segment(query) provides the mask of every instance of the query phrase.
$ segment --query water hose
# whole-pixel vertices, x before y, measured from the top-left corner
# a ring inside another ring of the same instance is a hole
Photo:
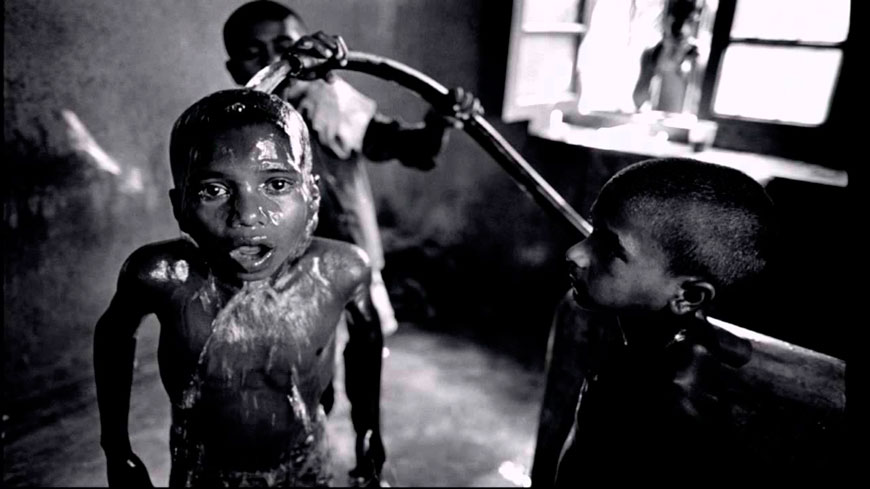
[[[553,217],[579,232],[584,238],[592,232],[592,225],[569,205],[565,200],[502,136],[481,114],[475,114],[463,124],[463,128],[510,176],[519,187]],[[454,101],[449,97],[447,88],[423,73],[394,60],[362,52],[350,51],[347,56],[345,64],[333,68],[363,73],[395,83],[413,92],[435,107],[450,106]],[[246,86],[271,93],[288,77],[297,76],[301,69],[301,62],[289,56],[264,68],[254,76]]]

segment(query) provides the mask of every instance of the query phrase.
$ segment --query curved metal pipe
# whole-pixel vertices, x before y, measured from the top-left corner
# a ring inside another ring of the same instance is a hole
[[[475,115],[464,123],[464,129],[483,149],[487,151],[512,178],[525,193],[530,196],[555,218],[565,223],[585,237],[592,232],[592,225],[572,208],[565,200],[501,135],[486,119],[479,115]],[[346,65],[333,68],[365,73],[381,79],[394,82],[415,93],[431,105],[438,107],[454,103],[448,97],[448,89],[427,75],[399,62],[383,57],[362,52],[348,52]],[[291,58],[276,62],[257,73],[246,86],[269,92],[273,91],[285,78],[299,73],[302,63]]]
[[[486,119],[479,115],[475,115],[464,124],[465,131],[503,167],[519,186],[523,190],[556,218],[565,221],[584,236],[588,236],[592,229],[591,224],[574,210],[556,190],[517,152]],[[427,102],[435,106],[442,106],[454,102],[447,99],[448,89],[425,74],[396,61],[363,52],[348,52],[347,64],[343,69],[365,73],[376,77],[394,82],[416,93]]]

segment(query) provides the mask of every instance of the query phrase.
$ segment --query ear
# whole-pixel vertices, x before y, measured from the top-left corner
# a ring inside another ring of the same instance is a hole
[[[672,312],[677,315],[681,315],[692,314],[706,307],[712,301],[715,296],[715,287],[709,282],[699,278],[687,278],[680,284],[677,292],[669,302],[669,306]]]
[[[239,65],[237,61],[232,58],[230,58],[226,61],[225,65],[228,71],[234,80],[238,85],[243,86],[248,82],[249,78]]]

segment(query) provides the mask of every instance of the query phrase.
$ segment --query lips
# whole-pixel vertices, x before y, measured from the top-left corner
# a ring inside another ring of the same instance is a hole
[[[571,286],[575,289],[581,288],[584,284],[584,281],[582,279],[582,273],[581,269],[572,263],[568,263],[567,269],[569,282]]]
[[[569,282],[572,288],[572,294],[575,304],[584,308],[590,305],[591,301],[589,297],[585,282],[579,277],[579,269],[575,266],[569,266]]]
[[[273,252],[273,247],[266,243],[258,243],[253,240],[246,240],[235,243],[228,253],[230,258],[241,267],[248,272],[252,272],[260,269],[271,256]]]

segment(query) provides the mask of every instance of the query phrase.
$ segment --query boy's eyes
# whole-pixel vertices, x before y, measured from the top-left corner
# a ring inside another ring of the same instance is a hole
[[[276,177],[268,180],[265,184],[265,190],[271,194],[285,194],[291,192],[296,186],[298,182],[293,179],[285,177]]]
[[[205,200],[211,200],[219,198],[224,196],[229,193],[229,189],[225,186],[221,184],[215,183],[206,183],[201,186],[198,192],[198,195]]]
[[[269,179],[260,186],[265,193],[272,195],[283,195],[292,192],[300,182],[295,179],[287,177],[276,177]],[[215,200],[228,196],[231,192],[230,188],[226,185],[221,183],[202,183],[197,193],[202,200]]]
[[[294,45],[294,41],[289,38],[281,38],[276,40],[274,45],[276,52],[282,53],[286,52]]]
[[[593,251],[596,255],[603,259],[610,260],[617,258],[624,260],[626,259],[625,255],[621,247],[616,240],[615,236],[610,236],[596,235],[593,230],[593,236],[590,237],[590,244]]]
[[[253,60],[258,58],[267,51],[268,47],[267,45],[257,44],[253,44],[243,48],[239,52],[238,58],[244,60]],[[296,43],[288,37],[279,37],[272,42],[272,47],[275,53],[284,53],[290,50],[290,48]]]
[[[258,58],[260,50],[256,48],[248,48],[241,52],[241,59],[246,60],[252,60]]]

